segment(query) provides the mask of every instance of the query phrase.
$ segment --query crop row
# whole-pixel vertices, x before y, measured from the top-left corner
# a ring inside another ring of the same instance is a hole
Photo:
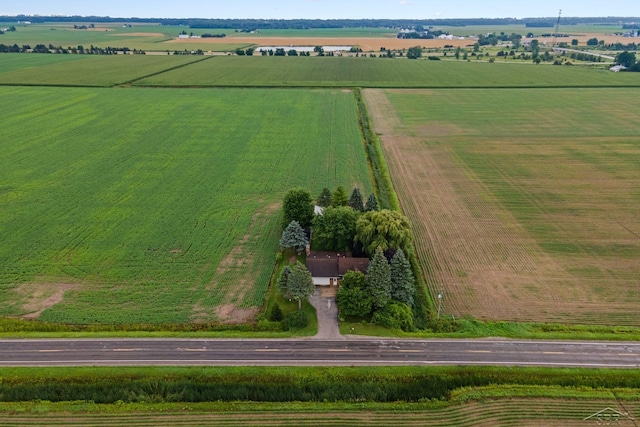
[[[353,94],[339,91],[263,90],[177,90],[161,91],[110,89],[1,88],[3,98],[15,100],[0,107],[3,118],[2,158],[0,162],[0,236],[3,242],[0,252],[0,315],[26,314],[25,305],[37,305],[38,284],[49,290],[63,284],[68,287],[63,301],[43,312],[41,319],[54,322],[81,323],[183,323],[192,320],[194,306],[204,306],[206,315],[201,321],[216,320],[212,308],[222,302],[244,307],[261,305],[267,287],[277,243],[279,204],[286,190],[299,185],[318,193],[324,187],[356,185],[370,193],[367,165],[358,129]]]

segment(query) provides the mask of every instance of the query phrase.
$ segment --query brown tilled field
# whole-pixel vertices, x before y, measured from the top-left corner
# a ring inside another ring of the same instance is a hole
[[[365,90],[365,98],[381,140],[395,187],[404,210],[413,223],[417,255],[433,296],[442,291],[445,314],[495,320],[639,325],[640,296],[640,192],[640,146],[637,139],[638,123],[617,105],[621,95],[637,106],[640,93],[611,92],[604,89],[575,94],[571,91],[399,91]],[[601,109],[595,119],[593,107]]]

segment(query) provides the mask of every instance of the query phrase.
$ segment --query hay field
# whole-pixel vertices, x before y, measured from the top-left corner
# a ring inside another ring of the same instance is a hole
[[[418,258],[433,296],[442,291],[444,314],[498,320],[601,324],[639,325],[640,283],[640,127],[635,111],[640,107],[640,91],[635,89],[507,89],[497,90],[365,91],[367,102],[382,143],[402,206],[413,222]]]
[[[34,317],[45,321],[72,323],[178,323],[212,321],[246,322],[263,304],[278,245],[280,206],[284,192],[298,185],[318,193],[324,187],[359,185],[366,194],[371,191],[366,159],[357,123],[353,94],[339,90],[172,90],[0,87],[3,103],[0,108],[3,119],[0,164],[0,316]]]

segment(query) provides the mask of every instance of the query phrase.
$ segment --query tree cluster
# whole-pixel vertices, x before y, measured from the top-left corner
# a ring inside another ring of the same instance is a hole
[[[70,47],[64,48],[60,46],[38,44],[33,47],[30,45],[25,45],[19,46],[15,44],[11,46],[0,44],[0,53],[38,53],[73,54],[87,54],[100,55],[135,54],[147,54],[142,50],[133,49],[133,51],[127,47],[120,48],[110,47],[102,48],[91,46],[88,49],[81,45],[74,47]]]
[[[411,308],[414,302],[415,282],[411,266],[401,249],[396,250],[389,261],[380,247],[375,253],[370,263],[366,274],[350,271],[345,274],[336,298],[341,317],[368,317],[373,314],[372,321],[386,327],[403,329],[408,331],[414,329]]]
[[[316,200],[317,205],[323,207],[323,213],[314,217],[313,222],[313,238],[316,245],[324,250],[335,251],[343,251],[360,252],[355,247],[356,241],[356,224],[360,217],[366,212],[379,210],[378,203],[374,194],[370,194],[365,204],[359,188],[355,187],[349,197],[344,187],[338,186],[333,193],[325,187]]]
[[[632,52],[625,51],[618,54],[615,59],[615,63],[622,66],[626,67],[627,71],[631,71],[640,72],[640,62],[636,62],[636,55]]]

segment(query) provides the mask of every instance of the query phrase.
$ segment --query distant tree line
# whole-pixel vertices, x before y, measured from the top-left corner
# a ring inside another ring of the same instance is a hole
[[[110,47],[102,48],[91,45],[88,49],[81,45],[74,47],[69,47],[65,48],[60,46],[38,44],[33,47],[30,45],[25,45],[19,46],[16,44],[9,46],[4,44],[0,44],[0,53],[36,53],[59,54],[80,54],[103,55],[130,54],[128,53],[145,55],[145,51],[134,49],[132,50],[127,47],[120,48]]]
[[[183,19],[133,18],[90,16],[32,16],[24,15],[8,16],[0,16],[0,21],[8,22],[15,21],[29,21],[33,23],[61,22],[76,23],[158,23],[164,25],[180,25],[198,28],[251,29],[298,29],[321,28],[345,28],[366,27],[411,28],[417,26],[465,26],[522,25],[533,27],[553,27],[556,21],[554,17],[530,18],[519,19],[513,18],[502,18],[432,19],[334,19],[330,20],[310,19],[281,20],[275,19],[207,19],[187,18]],[[587,24],[614,24],[640,22],[640,17],[562,17],[562,25]]]

